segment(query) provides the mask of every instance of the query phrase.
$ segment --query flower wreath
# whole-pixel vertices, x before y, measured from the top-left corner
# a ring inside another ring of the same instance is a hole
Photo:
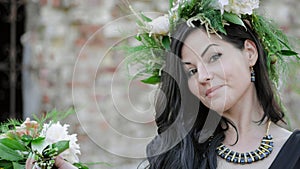
[[[131,46],[126,48],[128,56],[128,66],[139,64],[143,65],[138,74],[134,77],[141,76],[148,76],[142,82],[150,84],[156,84],[160,82],[160,73],[164,65],[165,52],[170,49],[171,32],[175,29],[177,24],[182,20],[186,22],[189,27],[194,27],[193,21],[199,21],[205,27],[208,34],[226,34],[226,31],[223,26],[233,23],[245,27],[243,20],[248,20],[254,32],[255,31],[263,46],[267,55],[267,66],[270,79],[273,81],[275,86],[278,86],[279,74],[284,68],[286,62],[284,56],[295,56],[298,60],[300,58],[296,52],[292,50],[287,38],[281,30],[273,22],[258,14],[253,10],[259,8],[259,0],[175,0],[169,0],[169,5],[170,7],[168,13],[153,20],[141,13],[137,13],[130,7],[133,12],[137,17],[138,33],[135,37],[141,43],[137,46]]]

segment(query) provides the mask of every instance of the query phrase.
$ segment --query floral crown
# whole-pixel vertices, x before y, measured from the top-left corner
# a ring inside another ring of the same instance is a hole
[[[148,76],[142,82],[150,84],[155,84],[160,82],[160,77],[161,71],[164,66],[165,54],[170,48],[171,33],[179,22],[185,21],[189,27],[196,27],[193,23],[194,21],[198,21],[205,27],[208,34],[215,34],[217,35],[222,34],[226,35],[225,25],[236,24],[245,27],[243,20],[248,20],[253,30],[257,35],[263,46],[267,56],[267,65],[269,76],[276,86],[278,86],[279,74],[285,66],[284,65],[286,62],[284,56],[296,56],[297,59],[300,59],[297,53],[291,49],[286,36],[278,28],[273,22],[256,13],[254,10],[259,7],[259,0],[174,0],[169,0],[170,7],[168,13],[153,20],[141,13],[136,13],[130,6],[130,8],[137,17],[138,33],[135,37],[140,43],[140,45],[127,47],[126,49],[128,53],[128,65],[140,64],[142,67],[136,76]]]

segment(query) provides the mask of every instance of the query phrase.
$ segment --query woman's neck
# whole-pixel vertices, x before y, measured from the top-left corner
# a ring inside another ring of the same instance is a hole
[[[266,130],[266,126],[264,121],[260,126],[258,122],[262,119],[264,113],[262,108],[260,105],[256,94],[254,85],[252,85],[239,100],[232,108],[224,112],[223,116],[232,121],[235,126],[237,131],[231,125],[225,133],[226,137],[223,143],[231,145],[234,144],[237,138],[237,133],[238,131],[238,138],[237,147],[241,147],[246,148],[254,147],[260,143],[260,139],[265,135]],[[249,141],[253,141],[255,143],[249,143]]]

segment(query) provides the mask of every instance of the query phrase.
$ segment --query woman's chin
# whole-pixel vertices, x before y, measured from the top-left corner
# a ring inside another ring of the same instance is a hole
[[[211,100],[208,104],[207,102],[203,104],[205,105],[205,106],[221,115],[222,115],[224,111],[226,111],[227,108],[225,100],[227,99],[217,98],[219,99]]]

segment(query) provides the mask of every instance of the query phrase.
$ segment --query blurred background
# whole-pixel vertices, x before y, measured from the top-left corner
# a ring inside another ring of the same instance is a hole
[[[25,119],[33,114],[42,115],[55,108],[61,112],[71,107],[75,108],[76,114],[70,116],[63,121],[72,125],[68,128],[72,134],[77,132],[82,154],[79,159],[84,162],[107,162],[112,166],[100,165],[91,166],[91,168],[108,168],[125,169],[136,168],[145,159],[145,147],[155,134],[156,130],[154,120],[153,98],[156,91],[156,86],[150,86],[129,78],[124,54],[115,47],[131,39],[135,28],[135,19],[128,7],[130,3],[136,11],[144,11],[151,16],[158,16],[167,11],[168,7],[168,0],[51,0],[0,0],[0,121],[2,122],[10,118]],[[260,7],[260,12],[274,19],[291,39],[296,51],[300,53],[300,5],[299,0],[261,0]],[[292,60],[289,65],[289,73],[283,77],[282,81],[287,83],[281,89],[283,101],[287,109],[287,128],[293,130],[300,127],[300,107],[299,103],[300,95],[300,65]]]

